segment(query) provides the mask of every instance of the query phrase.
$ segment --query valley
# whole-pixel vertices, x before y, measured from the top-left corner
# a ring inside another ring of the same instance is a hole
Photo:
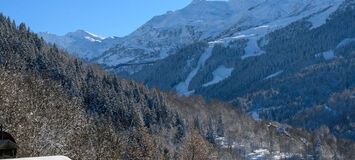
[[[354,159],[355,137],[355,0],[231,0],[227,1],[193,0],[190,4],[181,9],[156,16],[128,35],[121,37],[102,37],[81,29],[61,35],[44,32],[35,33],[24,23],[19,24],[4,15],[0,15],[0,122],[16,139],[19,146],[18,157],[32,157],[62,155],[74,159],[254,159]]]

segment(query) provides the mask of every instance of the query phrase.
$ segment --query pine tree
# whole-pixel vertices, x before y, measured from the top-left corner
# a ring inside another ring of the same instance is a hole
[[[212,144],[216,144],[215,139],[215,134],[212,121],[210,118],[208,125],[207,131],[206,134],[206,138],[208,141],[209,142]]]
[[[224,124],[223,123],[222,116],[220,113],[217,120],[217,135],[220,137],[224,137]]]
[[[176,132],[175,134],[174,141],[176,144],[181,142],[182,140],[185,136],[185,126],[183,121],[177,113],[176,115],[176,120],[175,124],[176,128]]]
[[[194,129],[198,131],[200,134],[202,130],[199,118],[197,115],[194,119]]]

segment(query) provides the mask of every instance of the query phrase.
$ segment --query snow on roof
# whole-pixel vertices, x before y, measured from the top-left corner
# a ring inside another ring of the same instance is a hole
[[[24,158],[8,159],[9,160],[71,160],[70,158],[63,156],[50,156],[46,157],[34,157]]]

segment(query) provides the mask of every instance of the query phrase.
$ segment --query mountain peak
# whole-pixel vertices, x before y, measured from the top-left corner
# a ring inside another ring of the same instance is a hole
[[[70,32],[65,35],[66,36],[73,38],[79,38],[83,39],[82,38],[86,39],[90,41],[99,41],[97,42],[104,40],[105,38],[89,32],[81,29],[79,29],[73,32]]]
[[[93,58],[98,56],[106,50],[107,50],[111,47],[117,42],[119,38],[117,37],[102,37],[87,31],[86,30],[78,29],[78,30],[71,32],[68,33],[64,35],[60,36],[46,32],[42,32],[38,33],[39,36],[44,38],[47,42],[52,43],[54,43],[61,47],[65,49],[69,52],[73,54],[82,59],[89,60]]]

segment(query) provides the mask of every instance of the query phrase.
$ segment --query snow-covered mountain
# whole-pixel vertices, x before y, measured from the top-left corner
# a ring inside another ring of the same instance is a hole
[[[165,58],[174,53],[176,50],[194,42],[210,37],[210,35],[217,35],[222,30],[226,29],[232,23],[224,24],[227,18],[232,18],[232,11],[226,2],[201,2],[197,1],[192,3],[182,10],[166,12],[166,14],[159,16],[153,18],[130,35],[124,37],[118,45],[104,53],[97,61],[99,63],[111,67],[120,66],[126,64],[144,64],[156,61],[157,60]],[[131,70],[131,67],[128,72],[135,72],[136,69]]]
[[[60,36],[46,32],[44,32],[38,33],[38,35],[44,38],[47,42],[56,44],[60,47],[65,49],[70,53],[78,57],[86,60],[90,60],[101,55],[103,52],[110,48],[114,46],[117,42],[119,38],[113,37],[104,38],[86,31],[82,30],[78,30],[74,32],[70,32],[62,36]]]
[[[267,119],[286,123],[313,130],[323,125],[329,126],[331,132],[340,137],[355,139],[355,131],[352,126],[354,112],[348,112],[354,103],[355,81],[354,65],[355,31],[355,0],[257,0],[253,1],[241,0],[236,0],[228,2],[215,2],[228,5],[230,9],[241,14],[235,14],[232,19],[238,21],[227,29],[209,37],[176,51],[176,53],[164,59],[159,60],[135,73],[130,77],[147,85],[165,90],[175,90],[181,95],[200,95],[207,99],[216,99],[226,101],[248,112],[255,119]],[[207,1],[194,1],[193,5],[204,3],[215,3]]]
[[[123,63],[133,63],[143,61],[148,59],[136,58],[143,55],[149,55],[155,60],[166,57],[158,56],[170,49],[170,54],[184,52],[188,52],[182,46],[192,44],[197,41],[202,41],[208,44],[201,54],[196,51],[192,51],[187,59],[172,57],[174,63],[184,60],[187,61],[187,65],[180,67],[184,70],[172,73],[176,75],[184,74],[180,76],[176,76],[174,80],[170,79],[176,91],[183,95],[189,95],[195,92],[195,89],[203,88],[220,83],[229,77],[235,68],[227,67],[225,63],[215,66],[215,70],[210,73],[203,73],[206,68],[208,61],[218,58],[219,61],[225,61],[232,57],[236,57],[244,60],[248,58],[262,55],[266,53],[263,48],[268,45],[269,39],[269,34],[287,27],[296,22],[305,21],[311,25],[310,30],[315,29],[325,24],[331,14],[338,10],[339,8],[346,0],[240,0],[218,1],[198,0],[194,0],[190,5],[183,9],[160,16],[154,18],[135,32],[125,38],[125,43],[119,44],[120,48],[113,48],[104,54],[104,56],[97,62],[108,65],[121,65]],[[242,50],[228,57],[213,57],[212,50],[221,46],[228,48],[237,48]],[[194,33],[199,33],[197,38],[192,38],[191,34],[185,34],[185,32],[179,32],[173,35],[161,36],[159,34],[166,30],[179,30],[187,26],[192,26]],[[211,81],[196,85],[197,84],[191,84],[195,78],[211,79]],[[140,46],[141,50],[138,54],[125,54],[127,49],[132,50],[138,49],[133,46]],[[155,47],[155,52],[149,52],[147,44],[155,44],[162,47]],[[156,81],[151,84],[164,84],[159,88],[169,89],[166,83]],[[158,66],[167,62],[171,62],[168,57],[168,60],[162,60],[151,68],[159,67]],[[138,73],[132,76],[147,80],[146,75]],[[280,70],[265,79],[269,79],[282,73],[284,71]],[[182,50],[173,49],[179,47],[183,48]],[[163,68],[173,68],[167,66]],[[191,56],[199,54],[198,56]],[[123,59],[128,61],[121,61]]]
[[[212,45],[219,43],[223,43],[227,44],[231,41],[238,39],[245,39],[249,41],[245,49],[246,51],[245,58],[255,55],[261,55],[263,52],[257,42],[270,32],[284,27],[295,21],[306,18],[316,27],[324,24],[328,16],[335,11],[344,0],[240,0],[219,1],[207,0],[195,0],[186,7],[180,10],[167,12],[167,13],[153,18],[145,24],[129,35],[122,38],[103,38],[85,31],[81,30],[69,33],[63,36],[59,36],[47,33],[39,33],[47,42],[54,43],[72,53],[80,58],[96,62],[104,66],[115,73],[120,73],[124,70],[130,74],[140,71],[145,66],[174,54],[180,49],[199,41],[208,41]]]
[[[114,68],[119,71],[124,70],[128,71],[132,73],[140,70],[139,67],[132,70],[132,65],[137,64],[147,64],[174,54],[176,50],[197,41],[207,40],[213,43],[220,43],[227,40],[245,38],[250,41],[246,49],[248,52],[246,58],[252,54],[260,54],[256,42],[269,32],[284,27],[293,22],[308,17],[315,27],[322,25],[330,14],[345,0],[247,0],[213,1],[207,0],[194,0],[191,4],[180,10],[167,12],[166,14],[155,17],[131,34],[121,39],[117,45],[107,51],[95,61],[110,68]],[[123,66],[129,63],[128,69]]]

